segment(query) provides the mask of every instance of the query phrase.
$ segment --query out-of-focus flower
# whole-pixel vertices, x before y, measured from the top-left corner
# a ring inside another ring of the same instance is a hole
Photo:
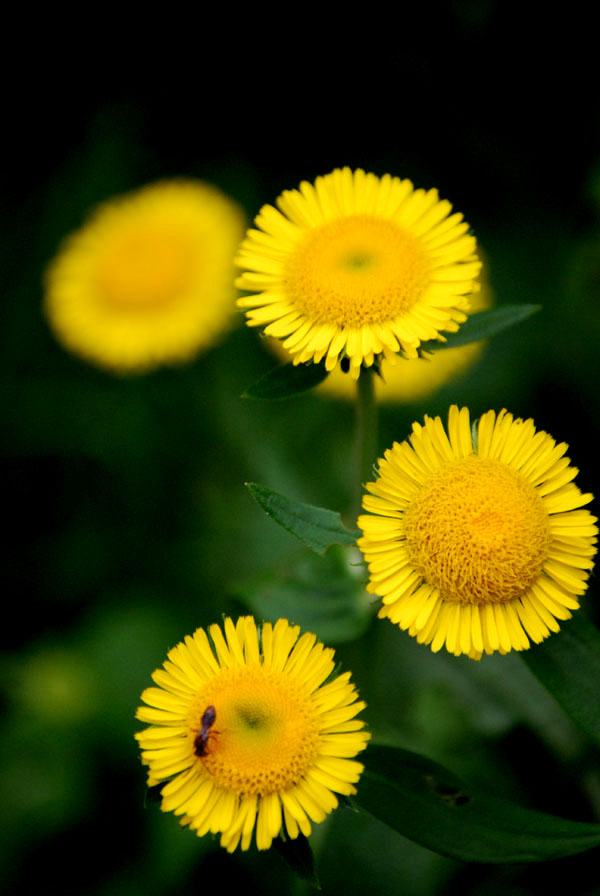
[[[235,291],[232,284],[234,255],[244,228],[244,215],[234,202],[210,184],[185,179],[159,182],[101,204],[79,231],[70,235],[46,270],[45,313],[53,330],[62,345],[89,361],[118,373],[142,372],[160,365],[185,361],[213,344],[229,324],[235,307]]]

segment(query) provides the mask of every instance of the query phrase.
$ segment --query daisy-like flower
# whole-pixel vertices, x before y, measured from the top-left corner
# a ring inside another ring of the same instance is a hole
[[[408,358],[417,358],[420,342],[433,339],[444,340],[443,332],[455,332],[466,317],[470,294],[479,287],[476,280],[480,267],[475,241],[460,213],[451,214],[451,203],[439,199],[437,190],[414,189],[411,181],[387,175],[380,177],[344,167],[316,180],[314,185],[303,182],[298,190],[284,191],[277,200],[278,210],[266,204],[255,220],[258,229],[250,229],[235,262],[244,270],[236,285],[253,293],[237,302],[246,312],[249,326],[263,326],[265,333],[283,340],[284,348],[291,353],[295,364],[325,360],[326,369],[332,371],[340,359],[347,359],[351,376],[357,379],[362,365],[369,366],[385,357],[394,363],[399,352]]]
[[[233,287],[234,255],[244,230],[244,215],[234,202],[210,184],[189,180],[161,181],[100,205],[81,229],[68,237],[46,272],[45,313],[54,333],[64,346],[89,361],[119,373],[141,372],[163,364],[183,362],[214,343],[231,321],[235,307],[235,291]]]
[[[149,767],[148,786],[168,781],[162,789],[162,809],[182,816],[181,821],[201,836],[209,832],[221,834],[221,845],[232,853],[238,845],[248,850],[255,827],[257,849],[267,849],[282,832],[292,839],[311,832],[311,822],[319,823],[338,805],[336,794],[353,794],[363,766],[353,758],[364,749],[370,736],[356,716],[364,708],[347,672],[331,679],[334,668],[333,650],[316,641],[316,637],[281,619],[274,625],[265,623],[259,633],[253,617],[241,617],[235,625],[228,617],[224,622],[224,634],[217,624],[209,628],[210,639],[202,628],[170,651],[167,662],[151,676],[159,687],[145,689],[136,717],[152,726],[135,735],[142,749],[142,761]]]
[[[435,352],[428,356],[412,360],[404,360],[392,365],[385,359],[381,361],[379,367],[381,375],[374,378],[375,394],[379,403],[408,403],[420,401],[464,373],[478,361],[486,341],[478,341],[459,347]],[[337,366],[316,388],[315,392],[325,397],[347,401],[356,401],[356,382]],[[482,273],[481,290],[471,296],[471,311],[480,311],[489,308],[492,303],[492,292]],[[282,360],[289,362],[292,358],[283,348],[282,343],[274,338],[267,338],[268,347]]]
[[[593,495],[581,493],[572,481],[578,473],[565,455],[568,446],[535,429],[533,421],[516,419],[507,411],[485,413],[471,429],[468,408],[450,408],[447,434],[440,419],[425,417],[424,426],[414,422],[410,440],[393,446],[379,462],[378,479],[368,484],[362,507],[369,513],[359,517],[358,524],[364,534],[357,542],[369,565],[369,591],[383,598],[379,617],[386,617],[436,652],[444,646],[450,653],[480,659],[483,653],[528,649],[530,641],[541,642],[578,608],[596,552],[597,519],[584,508]]]

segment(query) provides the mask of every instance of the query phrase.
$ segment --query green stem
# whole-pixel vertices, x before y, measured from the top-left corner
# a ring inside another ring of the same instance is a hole
[[[378,433],[378,418],[374,379],[375,374],[372,368],[362,367],[357,384],[357,436],[359,475],[359,488],[358,507],[360,511],[362,496],[362,486],[373,478],[373,465],[377,457]]]

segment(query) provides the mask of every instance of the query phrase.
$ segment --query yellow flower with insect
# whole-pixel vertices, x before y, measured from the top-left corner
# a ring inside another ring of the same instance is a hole
[[[136,717],[151,726],[136,735],[148,773],[148,786],[162,784],[162,809],[181,816],[181,822],[201,836],[209,832],[221,835],[221,843],[230,853],[238,847],[248,849],[255,831],[257,849],[269,849],[274,838],[284,834],[291,838],[311,833],[311,824],[321,822],[338,804],[337,794],[352,794],[364,766],[354,758],[364,749],[370,736],[357,716],[364,708],[348,673],[334,675],[334,652],[284,619],[258,627],[252,617],[242,617],[235,623],[226,617],[223,628],[213,624],[206,632],[201,628],[170,651],[166,663],[152,674],[157,687],[145,689]]]

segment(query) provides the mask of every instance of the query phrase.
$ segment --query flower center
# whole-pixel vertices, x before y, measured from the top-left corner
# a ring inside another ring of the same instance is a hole
[[[167,230],[150,229],[141,233],[137,227],[134,232],[123,234],[106,248],[99,262],[96,274],[98,293],[103,303],[126,310],[139,310],[168,304],[179,295],[189,279],[191,264],[191,251],[178,234]]]
[[[225,669],[208,683],[196,696],[189,718],[191,745],[201,727],[203,715],[208,705],[215,706],[216,718],[209,734],[206,754],[198,760],[221,788],[241,795],[268,794],[285,790],[299,781],[316,756],[318,747],[318,717],[308,693],[283,673],[259,666],[255,667],[244,666],[241,670]]]
[[[286,268],[286,281],[291,299],[306,316],[323,323],[354,328],[369,324],[392,320],[409,310],[421,297],[429,282],[430,265],[425,251],[417,239],[393,222],[364,215],[355,215],[328,223],[308,233],[291,255]]]
[[[541,498],[531,483],[519,473],[500,462],[471,455],[444,467],[429,480],[411,502],[404,516],[406,540],[410,558],[427,583],[436,586],[444,599],[469,604],[481,604],[507,601],[520,596],[539,574],[546,559],[550,540],[548,515]]]

